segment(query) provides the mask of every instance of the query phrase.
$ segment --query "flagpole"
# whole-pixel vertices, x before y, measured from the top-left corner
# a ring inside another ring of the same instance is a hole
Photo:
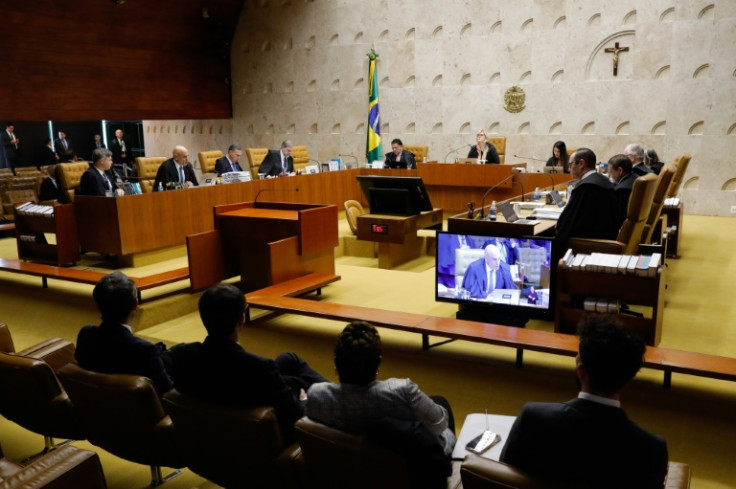
[[[369,97],[368,112],[368,119],[366,145],[366,157],[369,164],[377,160],[382,160],[380,128],[380,115],[378,99],[378,86],[376,70],[376,63],[380,56],[373,47],[370,52],[366,54],[369,60],[369,74],[368,93]]]

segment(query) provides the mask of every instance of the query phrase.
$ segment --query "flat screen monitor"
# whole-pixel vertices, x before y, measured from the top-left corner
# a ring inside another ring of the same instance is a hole
[[[362,175],[357,175],[356,177],[367,200],[372,214],[382,214],[406,216],[411,216],[423,211],[431,211],[433,208],[421,177]]]
[[[469,235],[439,231],[437,235],[435,287],[435,297],[437,301],[452,302],[479,309],[486,309],[507,315],[516,313],[531,318],[550,319],[553,301],[550,295],[550,261],[552,254],[552,238],[536,236],[526,237],[512,237],[497,233],[485,235]]]

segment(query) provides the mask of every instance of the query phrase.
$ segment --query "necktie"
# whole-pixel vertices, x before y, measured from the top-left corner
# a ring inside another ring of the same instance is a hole
[[[109,179],[105,173],[103,173],[102,176],[106,186],[108,190],[112,190],[111,184],[109,180]]]
[[[68,149],[66,140],[64,139],[62,141],[65,152]]]
[[[495,270],[491,269],[489,269],[487,285],[486,295],[490,294],[495,288],[496,278],[495,274]]]
[[[183,185],[185,183],[184,168],[184,167],[180,165],[179,168],[180,179],[180,183]]]
[[[235,165],[235,163],[230,162],[231,172],[233,172],[237,171]]]

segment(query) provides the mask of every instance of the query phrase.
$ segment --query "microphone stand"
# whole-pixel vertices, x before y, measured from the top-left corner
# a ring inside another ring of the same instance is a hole
[[[354,159],[357,167],[359,166],[358,160],[356,156],[352,154],[338,154],[338,156],[343,157],[350,157]]]
[[[447,159],[449,155],[455,153],[461,149],[472,145],[467,144],[463,144],[463,145],[457,148],[452,150],[446,154],[444,158],[444,162],[447,162]]]
[[[512,184],[518,184],[521,188],[521,201],[524,202],[525,195],[524,188],[521,182],[517,181],[513,181]]]
[[[262,192],[279,191],[287,191],[299,192],[299,188],[293,188],[295,189],[287,188],[263,188],[258,191],[253,202],[255,208],[259,197]]]
[[[526,159],[536,161],[545,162],[548,160],[542,159],[541,159],[525,156],[521,156],[514,154],[513,156],[516,158],[522,159]]]
[[[484,204],[486,196],[492,191],[502,184],[508,181],[513,178],[514,174],[515,173],[511,173],[511,174],[487,190],[484,194],[482,200],[480,212],[480,218],[483,219],[484,217]]]

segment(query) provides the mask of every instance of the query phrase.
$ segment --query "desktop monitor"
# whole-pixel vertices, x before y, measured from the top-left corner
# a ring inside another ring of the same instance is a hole
[[[433,208],[421,177],[362,175],[357,175],[356,177],[368,202],[371,214],[381,214],[407,216],[415,215],[423,211],[431,211]]]
[[[552,238],[539,236],[515,237],[499,233],[479,235],[469,235],[439,231],[437,235],[435,284],[435,300],[456,303],[477,312],[478,317],[517,317],[551,319],[553,299],[549,296],[552,289],[550,282],[550,262],[552,254]],[[489,274],[490,269],[495,269],[493,279]],[[495,246],[486,249],[490,244]]]

